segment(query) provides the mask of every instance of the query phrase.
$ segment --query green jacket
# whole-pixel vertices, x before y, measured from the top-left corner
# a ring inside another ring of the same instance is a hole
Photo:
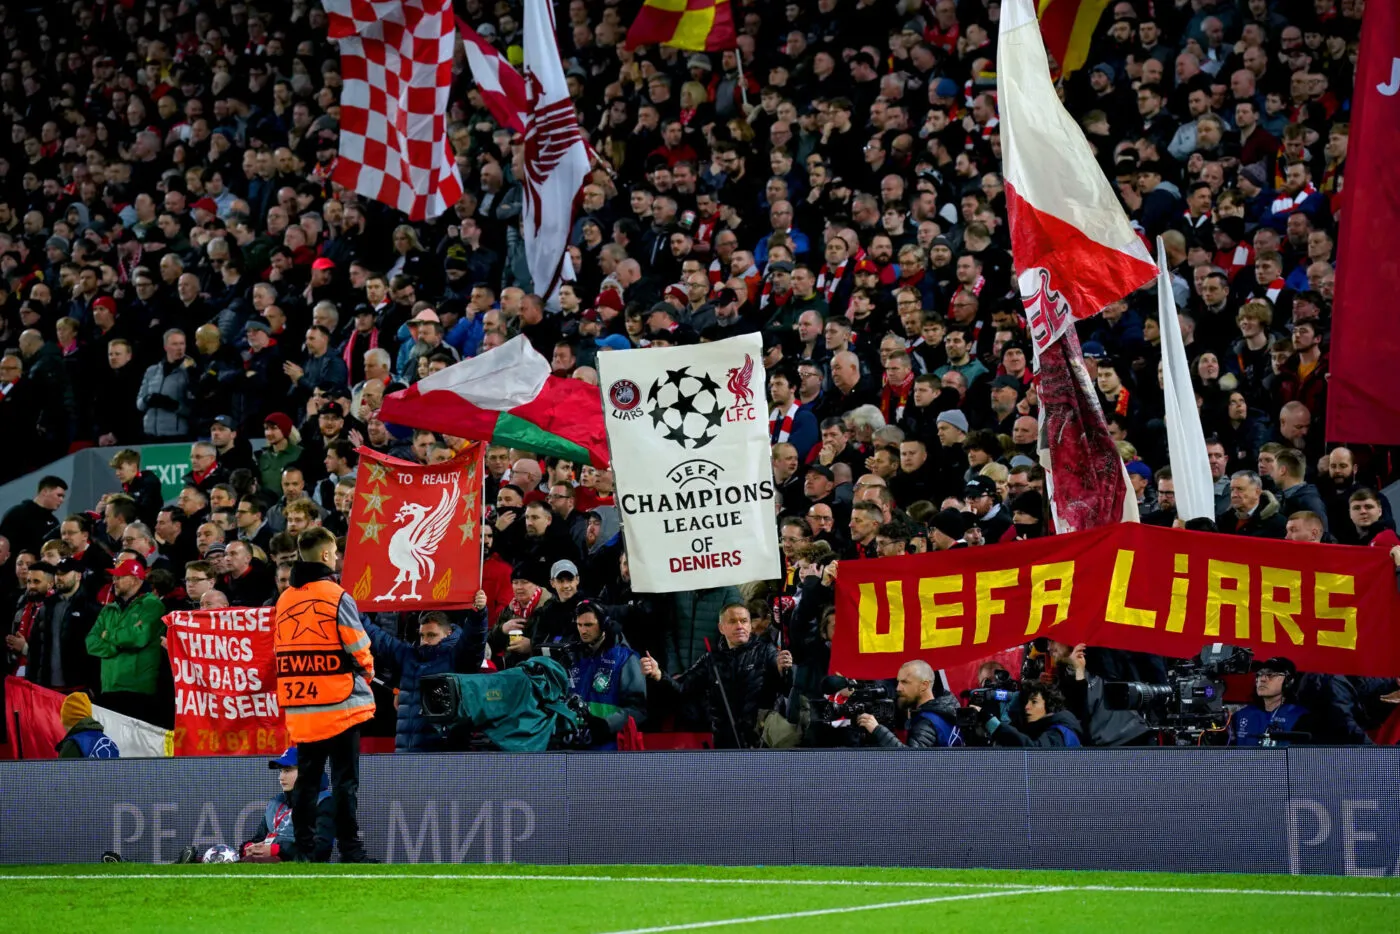
[[[281,490],[281,477],[284,469],[297,463],[302,455],[302,449],[298,445],[290,443],[280,454],[269,447],[260,450],[257,457],[257,467],[259,471],[261,489],[275,492]]]
[[[124,606],[115,600],[102,609],[86,639],[87,651],[101,660],[101,692],[132,692],[151,694],[156,692],[162,653],[160,639],[166,630],[162,619],[166,609],[158,596],[148,592],[139,594]]]

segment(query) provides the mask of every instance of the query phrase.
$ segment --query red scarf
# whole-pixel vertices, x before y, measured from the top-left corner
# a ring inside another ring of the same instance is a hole
[[[780,419],[778,410],[774,409],[769,415],[770,438],[773,444],[787,442],[790,436],[795,416],[801,407],[797,401],[793,401],[782,414]]]
[[[893,423],[899,418],[908,401],[914,382],[914,376],[912,370],[899,384],[891,384],[886,376],[881,399],[881,410],[887,423]]]
[[[353,332],[346,342],[342,355],[347,373],[353,372],[353,366],[352,361],[358,332]],[[369,347],[361,353],[378,348],[378,328],[373,326],[369,332],[370,338]]]
[[[1278,196],[1271,202],[1270,209],[1271,213],[1277,215],[1290,213],[1298,208],[1303,201],[1312,195],[1318,192],[1313,183],[1309,183],[1295,195],[1288,195],[1285,191],[1280,191]]]
[[[760,309],[766,308],[770,302],[777,308],[782,308],[792,300],[793,294],[791,287],[786,293],[774,293],[771,279],[765,279],[761,290],[759,305]]]
[[[526,604],[522,605],[517,599],[513,598],[508,605],[508,609],[511,613],[513,618],[522,618],[528,620],[533,612],[537,607],[542,597],[543,589],[537,587],[535,592],[530,601]]]
[[[849,262],[849,258],[844,261],[834,270],[830,270],[827,265],[823,265],[819,273],[817,284],[817,289],[823,291],[828,304],[832,301],[837,289],[845,275]]]
[[[1121,387],[1118,397],[1114,405],[1114,412],[1119,415],[1126,417],[1129,411],[1130,394],[1126,387]]]

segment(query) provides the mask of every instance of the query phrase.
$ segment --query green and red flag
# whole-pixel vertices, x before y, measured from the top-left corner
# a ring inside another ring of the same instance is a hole
[[[471,359],[464,360],[386,397],[379,415],[384,422],[439,432],[468,440],[488,441],[539,454],[556,456],[606,469],[610,462],[599,387],[581,381],[552,375],[550,363],[521,335],[502,345]]]

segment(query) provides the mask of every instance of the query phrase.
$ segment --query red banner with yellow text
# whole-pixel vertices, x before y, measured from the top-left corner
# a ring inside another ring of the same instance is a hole
[[[1252,649],[1257,657],[1287,656],[1303,671],[1391,677],[1400,672],[1400,607],[1392,559],[1384,550],[1253,539],[1124,523],[1040,540],[919,555],[841,562],[836,587],[837,618],[830,669],[855,678],[891,678],[905,660],[922,659],[937,669],[973,661],[1038,637],[1178,657],[1193,657],[1208,643],[1225,643]]]
[[[274,607],[238,607],[211,610],[177,611],[166,616],[167,642],[176,694],[174,755],[263,755],[279,753],[289,745],[278,702],[274,654]]]
[[[470,607],[481,584],[481,536],[485,443],[472,443],[450,460],[430,465],[412,464],[362,447],[341,580],[361,611],[391,612]]]

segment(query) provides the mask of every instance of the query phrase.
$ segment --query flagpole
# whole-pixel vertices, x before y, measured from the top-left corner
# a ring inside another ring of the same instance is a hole
[[[735,50],[739,81],[739,87],[741,94],[741,99],[744,110],[745,121],[747,122],[750,116],[749,107],[743,68],[742,57],[742,49],[738,47],[736,42]]]

